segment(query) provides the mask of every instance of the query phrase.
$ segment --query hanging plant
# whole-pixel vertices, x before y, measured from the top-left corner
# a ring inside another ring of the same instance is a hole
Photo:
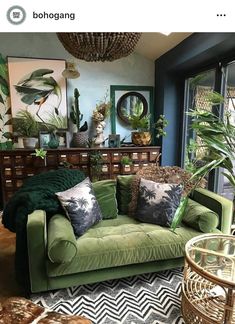
[[[12,125],[11,112],[10,104],[9,91],[8,74],[7,63],[5,59],[0,53],[0,142],[6,142],[7,140],[12,138],[11,125]]]

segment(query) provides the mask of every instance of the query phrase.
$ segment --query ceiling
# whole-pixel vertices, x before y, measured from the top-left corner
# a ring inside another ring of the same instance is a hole
[[[151,60],[155,60],[156,59],[169,50],[174,47],[186,38],[192,34],[190,33],[172,33],[167,36],[161,33],[142,33],[141,37],[135,49],[135,53],[136,52]]]

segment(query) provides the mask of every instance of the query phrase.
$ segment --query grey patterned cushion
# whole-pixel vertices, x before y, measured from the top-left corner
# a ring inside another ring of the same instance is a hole
[[[65,211],[68,218],[71,222],[74,232],[76,236],[80,236],[86,232],[91,226],[97,223],[102,219],[102,215],[91,184],[89,178],[86,178],[85,180],[71,188],[63,192],[58,192],[56,194],[62,205]]]
[[[140,182],[138,200],[136,213],[135,218],[143,222],[147,223],[151,223],[167,227],[171,226],[172,221],[176,211],[180,203],[181,196],[182,192],[182,186],[179,184],[171,184],[157,183],[153,181],[141,178]]]

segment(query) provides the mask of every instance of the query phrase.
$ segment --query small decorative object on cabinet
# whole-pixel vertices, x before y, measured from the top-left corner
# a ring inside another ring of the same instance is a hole
[[[110,148],[120,147],[120,134],[110,134],[109,136],[108,143]]]
[[[86,120],[82,126],[80,124],[83,118],[83,114],[81,114],[79,106],[79,98],[80,94],[77,88],[75,88],[74,91],[74,104],[70,113],[70,117],[72,121],[76,126],[77,128],[77,132],[73,133],[73,138],[72,143],[74,147],[86,147],[88,142],[88,126]]]
[[[131,166],[130,174],[134,174],[140,169],[150,164],[155,164],[158,160],[160,152],[160,147],[154,146],[149,147],[132,147],[110,148],[71,148],[47,149],[46,160],[46,165],[43,160],[31,154],[36,152],[33,150],[26,149],[4,150],[0,151],[0,172],[3,200],[5,204],[14,193],[22,184],[24,179],[39,173],[60,168],[63,165],[68,165],[74,168],[82,170],[88,176],[96,178],[97,174],[92,174],[92,163],[90,157],[90,153],[99,152],[99,170],[101,170],[99,177],[101,179],[109,179],[116,178],[119,173],[120,175],[122,166],[121,162],[123,157],[127,158],[134,162]]]
[[[39,147],[42,148],[47,148],[49,147],[48,143],[49,144],[51,137],[51,135],[49,131],[40,131],[39,134]]]
[[[104,135],[104,129],[106,125],[105,119],[109,116],[110,112],[111,105],[110,101],[107,101],[108,93],[107,91],[102,102],[96,105],[96,107],[93,112],[92,117],[93,120],[95,124],[96,131],[96,135],[93,140],[93,146],[96,147],[103,147],[105,142],[108,138]]]

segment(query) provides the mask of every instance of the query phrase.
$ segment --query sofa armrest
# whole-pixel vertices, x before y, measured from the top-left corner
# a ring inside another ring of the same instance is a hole
[[[74,234],[73,228],[70,221],[64,216],[59,214],[55,214],[50,220],[48,226],[48,246],[47,248],[48,252],[48,256],[51,262],[56,263],[67,263],[71,262],[77,253],[77,245],[76,238]]]
[[[47,290],[48,288],[46,270],[46,263],[47,253],[46,249],[47,241],[46,215],[44,210],[35,210],[34,212],[28,215],[27,228],[27,241],[28,249],[29,267],[31,290],[32,292],[39,291]]]
[[[191,196],[193,200],[203,205],[217,213],[219,216],[219,229],[225,234],[231,234],[231,227],[233,215],[233,202],[217,194],[206,189],[198,188],[196,189],[195,189]]]

